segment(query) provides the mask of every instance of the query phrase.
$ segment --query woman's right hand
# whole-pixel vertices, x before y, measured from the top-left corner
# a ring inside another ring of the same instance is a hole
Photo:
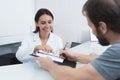
[[[34,52],[34,53],[39,50],[46,51],[44,52],[50,53],[54,53],[53,49],[48,45],[37,45],[36,47],[35,45]]]

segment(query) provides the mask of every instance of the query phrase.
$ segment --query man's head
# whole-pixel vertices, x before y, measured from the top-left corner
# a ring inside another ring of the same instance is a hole
[[[106,37],[106,33],[110,32],[111,31],[115,33],[116,33],[120,34],[120,0],[88,0],[85,4],[83,8],[83,14],[84,12],[87,17],[89,26],[92,28],[93,32],[96,36],[98,39],[100,43],[100,44],[105,45],[109,45],[110,43],[107,36]]]

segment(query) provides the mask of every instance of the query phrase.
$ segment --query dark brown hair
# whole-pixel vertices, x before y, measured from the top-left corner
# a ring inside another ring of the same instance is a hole
[[[85,11],[87,15],[91,21],[92,21],[96,28],[100,27],[99,26],[99,22],[102,21],[106,23],[108,27],[107,28],[114,32],[119,33],[120,33],[120,0],[88,0],[83,7],[83,15]]]
[[[42,8],[38,10],[35,16],[35,22],[37,23],[38,22],[40,17],[45,14],[46,14],[52,17],[52,20],[54,20],[54,16],[53,15],[48,9]],[[36,27],[35,31],[33,32],[35,33],[39,32],[39,27]],[[50,31],[53,32],[53,31],[54,30]]]

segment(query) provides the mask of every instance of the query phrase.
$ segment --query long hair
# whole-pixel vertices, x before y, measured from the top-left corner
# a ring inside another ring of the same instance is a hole
[[[36,23],[40,20],[39,19],[42,15],[46,14],[52,17],[52,20],[54,20],[54,16],[53,15],[48,9],[42,8],[38,10],[35,16],[35,19],[34,19]],[[35,31],[32,32],[36,33],[39,32],[39,27],[36,27]],[[53,32],[53,31],[54,30],[50,31]]]

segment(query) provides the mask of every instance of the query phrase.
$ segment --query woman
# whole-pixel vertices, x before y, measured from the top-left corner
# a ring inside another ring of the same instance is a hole
[[[32,33],[23,41],[16,54],[17,59],[22,62],[27,62],[35,60],[36,59],[32,56],[29,55],[33,53],[35,54],[37,52],[35,51],[42,50],[48,53],[56,53],[60,48],[64,48],[63,47],[62,39],[56,35],[54,34],[53,33],[53,25],[52,25],[54,18],[53,14],[47,9],[42,9],[44,8],[40,9],[39,9],[35,16],[35,20],[36,30]]]

